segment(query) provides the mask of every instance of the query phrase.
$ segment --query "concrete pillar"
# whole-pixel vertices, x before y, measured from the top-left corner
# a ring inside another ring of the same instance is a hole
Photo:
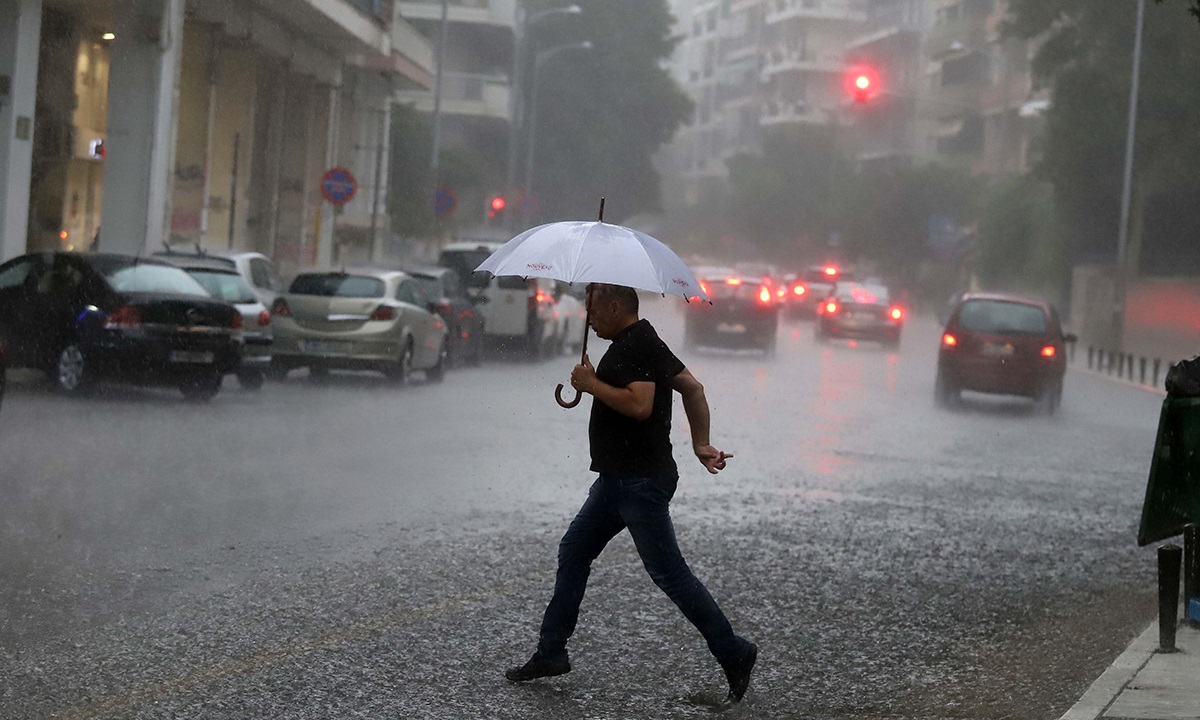
[[[41,30],[42,0],[0,0],[0,262],[25,253],[26,245],[32,159],[33,121],[37,90],[38,53]]]
[[[333,266],[336,218],[333,205],[322,201],[318,211],[319,228],[316,261],[316,268],[328,269]],[[329,108],[326,146],[325,169],[333,168],[337,163],[341,139],[339,132],[342,120],[341,99],[341,88],[340,83],[330,86],[328,98]]]
[[[100,246],[104,251],[132,253],[157,251],[168,237],[173,180],[179,73],[181,65],[185,0],[113,0],[116,39],[112,43],[110,76],[107,153],[104,171],[104,190]]]

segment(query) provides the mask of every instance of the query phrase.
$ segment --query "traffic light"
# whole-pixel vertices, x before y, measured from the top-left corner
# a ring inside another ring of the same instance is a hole
[[[880,91],[880,86],[878,74],[874,69],[867,66],[856,66],[849,69],[845,78],[846,92],[855,103],[863,103],[873,99]]]
[[[488,217],[494,219],[502,216],[508,204],[506,198],[502,195],[495,195],[490,198],[488,206]]]

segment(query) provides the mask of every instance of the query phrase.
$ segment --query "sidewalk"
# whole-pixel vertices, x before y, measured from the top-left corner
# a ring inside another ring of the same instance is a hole
[[[1200,719],[1200,630],[1181,620],[1176,631],[1176,653],[1164,654],[1156,652],[1159,644],[1159,627],[1156,619],[1092,685],[1076,704],[1062,716],[1060,720],[1134,719],[1161,720]]]

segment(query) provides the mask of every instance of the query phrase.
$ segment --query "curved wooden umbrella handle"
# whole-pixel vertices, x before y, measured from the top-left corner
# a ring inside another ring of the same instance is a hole
[[[578,389],[573,400],[569,401],[563,401],[562,392],[565,384],[559,383],[556,388],[555,393],[555,399],[560,406],[564,408],[572,408],[578,405],[582,398],[582,394]]]

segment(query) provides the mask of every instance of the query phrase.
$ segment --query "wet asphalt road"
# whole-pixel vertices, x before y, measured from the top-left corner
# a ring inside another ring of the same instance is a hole
[[[572,674],[521,686],[508,685],[501,672],[529,655],[552,582],[556,542],[587,492],[586,407],[563,411],[553,402],[553,386],[569,376],[570,356],[537,364],[502,360],[449,373],[444,384],[396,388],[370,375],[342,375],[316,386],[299,373],[252,394],[231,384],[209,405],[184,404],[175,392],[117,388],[85,401],[56,397],[31,376],[18,374],[0,417],[0,718],[686,718],[712,715],[753,718],[1057,718],[1155,615],[1153,549],[1137,549],[1134,540],[1161,397],[1083,373],[1069,372],[1062,412],[1047,419],[1023,401],[972,397],[956,412],[937,411],[932,401],[936,328],[914,320],[898,353],[868,343],[815,346],[808,323],[784,323],[777,356],[681,350],[680,303],[652,298],[643,309],[709,390],[714,444],[736,455],[726,472],[712,478],[689,455],[683,411],[676,402],[676,454],[683,476],[672,508],[683,553],[742,634],[760,643],[760,661],[744,704],[723,707],[724,680],[701,639],[643,572],[627,535],[618,536],[597,562],[572,647]]]

